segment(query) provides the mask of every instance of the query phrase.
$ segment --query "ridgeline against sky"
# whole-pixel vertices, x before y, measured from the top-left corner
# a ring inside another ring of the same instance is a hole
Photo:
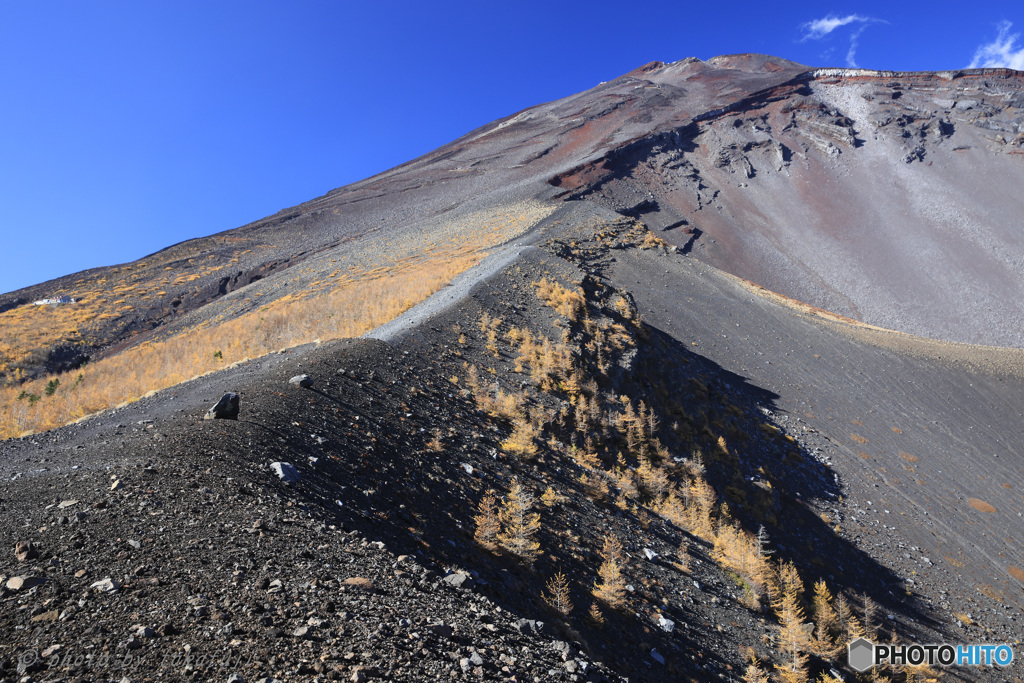
[[[417,157],[477,127],[530,106],[588,89],[647,62],[751,52],[775,55],[813,66],[860,66],[877,69],[930,70],[999,65],[1022,69],[1024,10],[1005,4],[923,12],[913,6],[875,1],[862,3],[851,11],[831,15],[809,1],[773,7],[751,2],[686,5],[666,2],[592,3],[586,9],[539,2],[518,3],[514,11],[463,2],[438,7],[406,2],[375,6],[353,3],[308,2],[284,7],[270,2],[81,5],[4,4],[0,26],[0,80],[7,106],[0,108],[3,153],[0,157],[0,232],[6,252],[32,256],[8,261],[0,273],[1,293],[87,268],[129,261],[179,241],[232,228]]]

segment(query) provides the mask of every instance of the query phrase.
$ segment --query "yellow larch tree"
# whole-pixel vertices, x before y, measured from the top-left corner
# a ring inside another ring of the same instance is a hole
[[[604,560],[598,570],[599,581],[594,584],[593,596],[616,610],[625,605],[626,582],[623,572],[625,562],[621,543],[614,534],[607,534],[604,539],[602,554]]]
[[[491,550],[495,549],[500,529],[500,524],[496,498],[489,491],[482,499],[478,507],[478,513],[474,518],[476,525],[474,538],[484,548]]]
[[[502,546],[528,564],[532,564],[533,560],[540,555],[540,545],[535,536],[540,527],[540,514],[532,511],[535,497],[523,488],[518,480],[513,480],[511,488],[499,512],[501,530],[498,535],[498,539]]]

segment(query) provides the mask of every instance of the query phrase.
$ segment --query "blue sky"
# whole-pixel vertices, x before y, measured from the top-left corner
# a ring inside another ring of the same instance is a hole
[[[90,267],[127,262],[179,241],[236,227],[417,157],[479,126],[532,105],[584,90],[648,62],[744,52],[768,53],[811,65],[903,70],[937,70],[989,64],[1024,65],[1024,3],[796,2],[530,2],[272,2],[248,1],[0,2],[0,248],[0,293]]]

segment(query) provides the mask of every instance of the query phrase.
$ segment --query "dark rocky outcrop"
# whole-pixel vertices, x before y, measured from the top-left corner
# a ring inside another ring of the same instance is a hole
[[[205,420],[218,419],[238,420],[240,405],[240,398],[238,394],[230,392],[225,394],[219,399],[217,403],[208,410],[204,417]]]

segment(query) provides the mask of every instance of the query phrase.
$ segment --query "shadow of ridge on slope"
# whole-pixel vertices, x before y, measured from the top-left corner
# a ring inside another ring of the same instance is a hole
[[[760,312],[725,305],[738,297],[732,279],[722,280],[712,268],[694,267],[697,262],[656,248],[636,248],[644,242],[612,212],[580,202],[580,218],[552,248],[555,253],[575,263],[602,283],[635,303],[644,320],[648,338],[640,344],[635,366],[625,378],[625,392],[656,406],[663,423],[659,435],[677,458],[699,447],[712,485],[751,534],[764,524],[781,559],[794,560],[809,590],[817,577],[847,592],[865,593],[886,610],[908,617],[901,636],[910,636],[917,625],[937,629],[938,623],[918,598],[907,594],[899,576],[832,530],[840,507],[839,476],[819,449],[811,451],[786,430],[797,428],[801,418],[779,411],[779,394],[763,387],[772,386],[735,373],[706,356],[697,354],[681,340],[698,339],[710,353],[716,344],[730,346],[735,327],[758,329]],[[772,329],[763,328],[748,341],[756,347],[763,342],[767,350],[774,341]],[[814,375],[804,381],[814,392]],[[718,447],[719,437],[725,438],[726,448]]]
[[[814,582],[823,578],[835,595],[841,591],[854,598],[863,594],[874,600],[883,611],[898,614],[908,620],[901,624],[900,638],[913,639],[917,623],[936,630],[941,627],[923,603],[904,592],[901,578],[861,549],[839,536],[821,516],[842,494],[835,471],[798,442],[788,440],[785,433],[760,428],[776,410],[778,395],[694,352],[666,332],[649,326],[651,339],[642,346],[637,362],[640,370],[632,374],[640,392],[654,394],[667,409],[665,417],[686,422],[703,454],[708,479],[745,529],[755,534],[763,524],[769,534],[776,559],[793,561],[801,573],[809,598]],[[727,414],[739,408],[743,416],[722,419],[721,411],[705,412],[699,402],[679,396],[706,386],[705,406],[725,406]],[[725,436],[729,446],[727,454],[715,446],[716,436]]]

